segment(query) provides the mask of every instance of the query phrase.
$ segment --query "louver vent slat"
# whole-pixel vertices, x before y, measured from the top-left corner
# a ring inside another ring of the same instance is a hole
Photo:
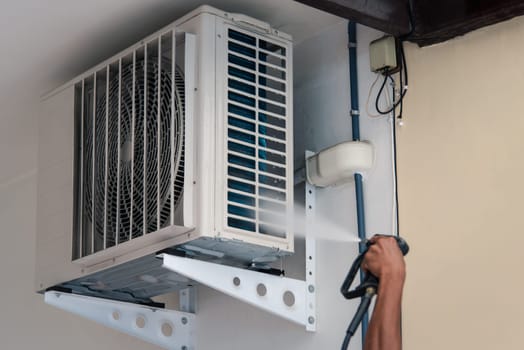
[[[76,85],[79,92],[74,100],[79,110],[76,135],[77,183],[73,258],[78,259],[156,231],[173,223],[174,211],[181,201],[184,182],[183,128],[184,86],[182,73],[175,64],[175,37],[172,31],[161,35],[97,71]]]
[[[252,33],[246,33],[241,30],[228,28],[227,57],[227,158],[227,223],[229,227],[282,238],[286,237],[287,228],[288,206],[286,194],[290,185],[287,181],[288,170],[287,157],[287,129],[288,111],[287,88],[288,66],[285,48],[280,45]]]

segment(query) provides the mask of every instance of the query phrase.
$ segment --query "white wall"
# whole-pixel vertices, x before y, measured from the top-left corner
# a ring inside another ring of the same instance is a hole
[[[1,126],[1,132],[8,141],[0,151],[1,160],[5,166],[17,165],[13,174],[9,173],[0,185],[0,221],[3,233],[0,248],[0,273],[2,284],[0,309],[5,317],[0,317],[0,346],[6,349],[92,349],[95,345],[99,350],[121,348],[130,349],[156,349],[153,346],[44,305],[42,297],[34,294],[32,289],[34,256],[35,218],[36,118],[38,105],[18,98],[1,104],[2,112],[12,114],[11,122]],[[318,243],[317,287],[318,297],[318,332],[310,335],[304,329],[205,288],[199,290],[197,350],[216,349],[253,349],[334,349],[339,347],[357,303],[343,300],[338,291],[346,272],[356,253],[356,245],[327,242]],[[351,127],[349,115],[349,89],[346,21],[341,21],[318,35],[301,43],[295,49],[295,110],[296,166],[302,166],[302,155],[305,149],[317,150],[351,138]],[[377,167],[366,177],[365,188],[368,232],[391,233],[391,191],[389,129],[387,120],[371,120],[363,116],[361,124],[363,139],[371,140],[377,146]],[[348,235],[356,232],[353,185],[341,188],[319,191],[317,205],[321,213],[347,229]],[[364,104],[371,77],[368,67],[367,43],[380,34],[359,26],[361,106]],[[301,253],[287,262],[285,267],[293,275],[303,275]],[[360,349],[360,338],[356,336],[351,349]]]
[[[37,138],[38,93],[29,89],[2,95],[0,99],[0,159],[2,163],[0,170],[0,290],[0,349],[91,349],[93,345],[100,344],[102,349],[123,348],[148,350],[156,347],[106,329],[93,323],[82,320],[77,317],[54,309],[44,304],[42,296],[34,293],[34,281],[36,218]]]

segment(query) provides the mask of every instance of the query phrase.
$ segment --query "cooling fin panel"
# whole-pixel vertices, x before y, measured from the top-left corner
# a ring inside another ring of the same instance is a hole
[[[287,156],[289,136],[287,130],[290,126],[288,104],[288,62],[285,46],[264,37],[235,28],[228,27],[227,32],[227,117],[226,197],[227,227],[282,238],[287,236],[289,189],[292,184],[288,183],[289,168]]]

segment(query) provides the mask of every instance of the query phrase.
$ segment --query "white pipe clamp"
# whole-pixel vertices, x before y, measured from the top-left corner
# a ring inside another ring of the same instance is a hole
[[[374,148],[372,144],[366,141],[348,141],[336,145],[323,150],[310,157],[306,161],[306,173],[308,182],[319,187],[325,187],[339,185],[349,182],[353,179],[353,175],[358,172],[363,172],[371,169],[374,162]]]

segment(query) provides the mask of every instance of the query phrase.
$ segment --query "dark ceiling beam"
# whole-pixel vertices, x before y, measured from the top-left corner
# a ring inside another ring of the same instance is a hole
[[[408,0],[376,0],[372,1],[366,0],[294,0],[296,1],[359,23],[396,36],[401,36],[410,32],[410,27],[408,11]]]
[[[425,46],[445,41],[457,36],[463,35],[473,30],[507,20],[524,14],[524,1],[519,0],[413,0],[413,9],[415,24],[415,29],[413,34],[408,40],[415,42],[421,46]]]
[[[398,37],[410,34],[407,39],[421,46],[425,46],[442,42],[467,33],[476,29],[510,19],[517,16],[524,15],[524,0],[387,0],[294,0],[296,1],[356,22]],[[411,33],[409,5],[411,2],[412,16],[414,29]]]

